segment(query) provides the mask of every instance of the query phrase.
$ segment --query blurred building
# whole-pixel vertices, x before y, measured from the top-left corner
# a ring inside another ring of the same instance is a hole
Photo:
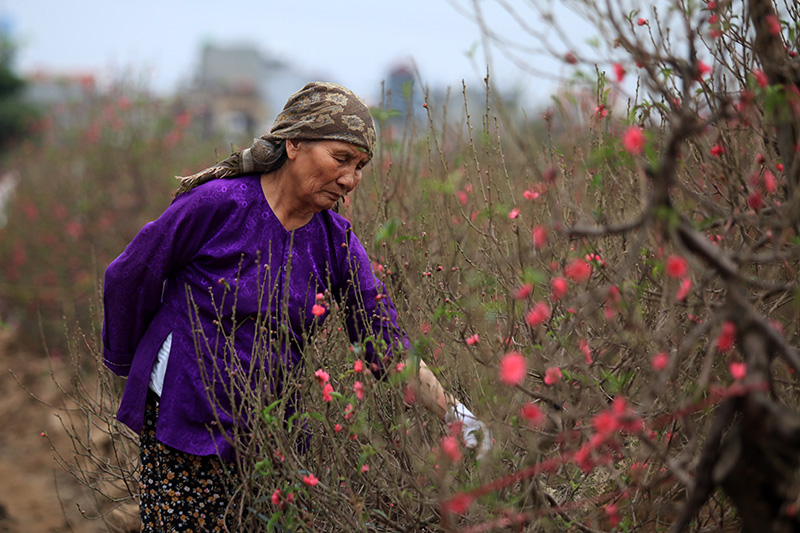
[[[288,96],[299,89],[307,80],[294,71],[288,63],[274,57],[267,56],[252,45],[219,46],[207,43],[202,49],[199,63],[191,84],[181,95],[197,120],[201,121],[205,133],[223,132],[235,135],[255,135],[267,130],[278,111],[282,108]]]

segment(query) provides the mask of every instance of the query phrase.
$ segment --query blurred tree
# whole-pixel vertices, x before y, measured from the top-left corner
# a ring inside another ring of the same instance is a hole
[[[28,124],[37,115],[34,107],[24,101],[23,95],[26,82],[13,71],[13,59],[16,48],[12,41],[6,36],[0,36],[0,152],[7,150],[10,145],[24,136],[29,131]]]

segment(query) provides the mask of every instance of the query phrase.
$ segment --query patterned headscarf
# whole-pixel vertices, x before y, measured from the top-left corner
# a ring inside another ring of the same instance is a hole
[[[290,97],[281,113],[277,117],[269,133],[255,139],[252,146],[236,153],[213,166],[191,176],[177,178],[181,180],[176,196],[208,181],[220,178],[230,178],[253,172],[270,172],[280,167],[286,159],[285,139],[314,140],[335,140],[349,142],[359,147],[372,157],[376,141],[376,132],[369,108],[360,98],[347,88],[336,84],[323,82],[311,82]]]

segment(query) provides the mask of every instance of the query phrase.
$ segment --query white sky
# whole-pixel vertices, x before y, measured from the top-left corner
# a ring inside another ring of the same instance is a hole
[[[24,74],[37,70],[61,72],[90,72],[115,76],[131,73],[159,92],[167,93],[190,79],[203,43],[226,44],[252,43],[262,51],[290,62],[300,73],[316,79],[326,79],[346,85],[367,99],[376,99],[390,67],[397,62],[413,57],[425,85],[458,87],[465,78],[468,87],[479,87],[486,69],[478,25],[459,12],[457,7],[471,11],[472,0],[257,0],[243,1],[199,0],[0,0],[0,17],[6,20],[18,45],[17,66]],[[530,101],[543,102],[555,87],[554,81],[525,73],[495,52],[493,56],[493,79],[499,88],[525,83]],[[493,30],[521,36],[521,32],[497,3],[483,0],[479,1]],[[534,64],[551,73],[562,67],[533,57]],[[530,25],[544,27],[539,21],[527,20]],[[467,56],[470,49],[475,50],[473,62]]]

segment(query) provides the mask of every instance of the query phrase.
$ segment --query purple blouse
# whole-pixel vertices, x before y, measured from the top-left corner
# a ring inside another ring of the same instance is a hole
[[[326,294],[326,302],[338,301],[345,309],[348,335],[353,343],[369,338],[382,339],[389,347],[409,344],[397,325],[395,309],[381,282],[374,275],[366,252],[346,219],[328,210],[316,214],[308,224],[289,233],[272,211],[262,191],[259,174],[212,181],[178,196],[158,219],[145,225],[123,252],[106,270],[104,288],[104,362],[115,374],[128,377],[117,418],[136,432],[141,432],[150,375],[158,350],[170,331],[174,334],[159,409],[156,438],[169,446],[196,455],[218,454],[229,461],[234,453],[223,433],[235,422],[230,416],[227,369],[232,365],[248,368],[255,353],[269,354],[263,363],[268,374],[279,368],[292,369],[302,365],[302,351],[307,338],[319,329],[328,313],[317,317],[312,312],[317,292]],[[204,385],[212,375],[220,424],[210,425],[216,417]],[[366,359],[380,370],[384,366],[372,341],[365,344]],[[278,377],[272,390],[276,396],[282,393]],[[225,343],[233,330],[233,347]]]

